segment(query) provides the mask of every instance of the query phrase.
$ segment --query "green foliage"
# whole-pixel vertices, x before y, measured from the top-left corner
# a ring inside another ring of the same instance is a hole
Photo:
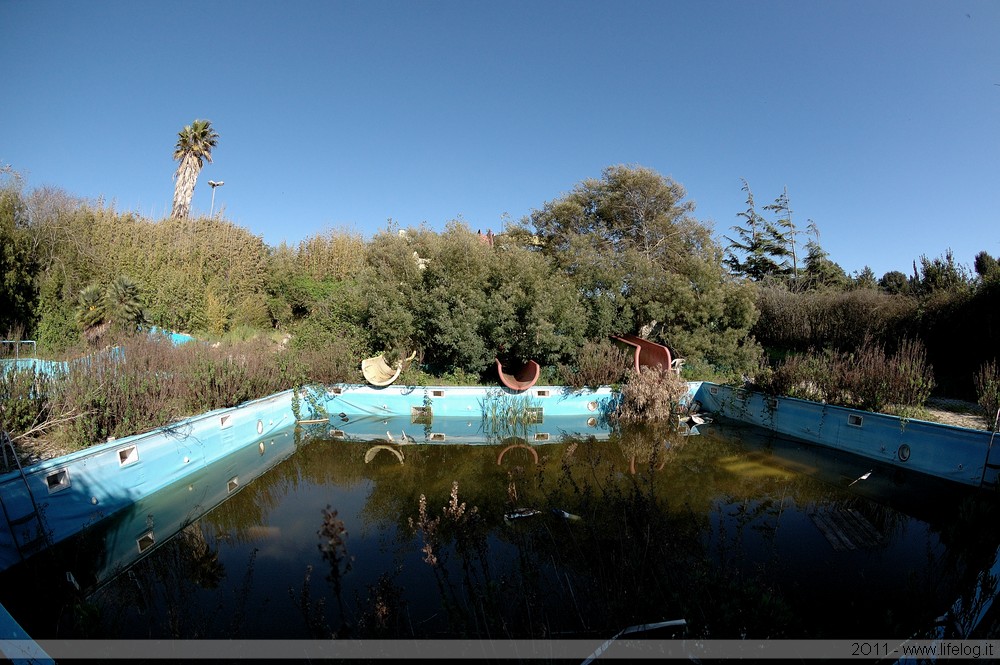
[[[90,284],[80,292],[77,309],[77,320],[86,335],[94,340],[102,335],[109,326],[113,327],[117,332],[134,333],[146,322],[142,301],[137,285],[127,277],[120,275],[107,285]]]
[[[693,209],[693,204],[682,200],[686,194],[679,184],[646,168],[619,165],[606,168],[600,180],[589,179],[582,182],[568,195],[561,199],[546,203],[542,209],[532,214],[531,219],[546,253],[553,255],[568,249],[572,240],[581,236],[589,237],[607,253],[604,259],[613,264],[616,255],[635,250],[650,258],[656,257],[669,258],[682,250],[684,227],[690,220],[685,219]],[[571,256],[562,260],[562,267],[566,267],[576,258]]]
[[[755,337],[767,348],[802,351],[812,348],[855,349],[866,339],[886,340],[900,337],[908,333],[913,334],[918,305],[916,300],[895,296],[873,290],[793,292],[782,287],[759,287],[756,303],[760,313],[758,324],[751,329]]]
[[[53,384],[51,412],[61,418],[70,418],[63,427],[58,428],[49,435],[64,447],[81,448],[103,442],[111,437],[117,438],[169,423],[181,414],[169,398],[173,387],[171,363],[166,360],[169,356],[169,342],[155,342],[136,337],[136,342],[123,350],[129,354],[129,362],[123,362],[121,353],[100,352],[73,364],[68,374]],[[155,347],[166,349],[158,353],[150,352]]]
[[[73,362],[67,375],[53,381],[48,389],[49,401],[46,406],[50,413],[69,420],[50,434],[53,439],[69,448],[81,448],[105,441],[109,437],[120,437],[171,423],[180,418],[219,408],[234,406],[246,401],[292,387],[293,383],[285,357],[262,339],[236,344],[213,346],[198,342],[175,347],[168,340],[135,336],[127,339],[115,352],[102,351]]]
[[[38,295],[35,279],[39,269],[37,256],[28,227],[28,210],[20,189],[20,178],[8,169],[0,169],[0,334],[5,334],[16,327],[29,332],[36,319],[35,311]]]
[[[925,295],[940,291],[965,293],[970,290],[971,278],[967,269],[955,262],[953,253],[949,248],[942,257],[929,259],[925,256],[920,257],[920,269],[914,261],[914,271],[913,288],[919,293]]]
[[[369,243],[365,265],[358,278],[360,297],[357,303],[363,327],[367,334],[366,341],[373,353],[388,350],[399,351],[414,347],[419,336],[417,314],[419,310],[424,276],[413,256],[419,245],[407,237],[387,232],[378,233]],[[456,302],[461,307],[461,299]]]
[[[869,266],[865,266],[860,272],[855,273],[849,286],[854,289],[859,289],[874,290],[878,288],[878,283],[875,274]]]
[[[754,377],[753,386],[769,394],[784,395],[873,411],[884,411],[891,407],[903,416],[924,405],[934,387],[933,371],[926,359],[926,351],[921,341],[903,339],[894,353],[887,353],[883,345],[870,339],[865,339],[854,352],[827,350],[819,353],[791,354],[773,369],[766,368]]]
[[[736,215],[744,220],[742,226],[733,226],[732,230],[736,232],[737,239],[724,236],[730,244],[726,251],[725,262],[734,275],[742,276],[754,281],[759,281],[769,278],[781,278],[792,276],[797,270],[797,266],[788,264],[788,257],[794,255],[794,236],[790,218],[791,212],[788,206],[787,192],[773,204],[764,208],[786,216],[776,223],[767,220],[757,211],[755,201],[748,182],[744,179],[742,190],[747,193],[747,209]],[[786,227],[792,235],[783,232],[779,226]]]
[[[82,328],[87,329],[95,327],[104,322],[105,318],[104,298],[105,290],[100,284],[90,284],[80,292],[78,303],[77,320]]]
[[[26,368],[11,367],[0,370],[0,427],[15,437],[46,421],[49,409],[49,392],[52,381],[48,375],[32,367]]]
[[[1000,261],[992,256],[987,251],[981,251],[974,257],[974,269],[981,284],[994,283],[1000,281]]]
[[[843,289],[847,287],[850,281],[844,270],[836,263],[830,260],[828,253],[823,249],[819,242],[819,231],[817,225],[811,220],[806,231],[812,236],[805,246],[807,253],[805,260],[805,268],[798,278],[796,286],[805,289]]]
[[[138,286],[130,279],[123,275],[118,275],[107,287],[104,294],[104,306],[107,319],[124,331],[134,331],[145,322],[144,312]]]
[[[905,274],[899,271],[889,271],[882,276],[879,281],[879,287],[885,292],[891,295],[909,295],[912,291],[910,282]]]
[[[601,339],[612,333],[635,332],[646,326],[654,330],[653,336],[668,344],[686,358],[724,364],[727,372],[740,370],[756,359],[759,349],[747,335],[756,315],[749,288],[735,283],[723,268],[721,249],[714,243],[710,228],[692,218],[693,204],[685,201],[682,186],[646,168],[619,166],[606,169],[601,180],[584,180],[567,196],[548,203],[530,217],[543,254],[574,282],[586,311],[585,335],[590,339]],[[532,235],[524,229],[520,236]]]
[[[559,376],[563,383],[576,389],[593,388],[604,385],[616,385],[624,381],[630,368],[630,355],[607,340],[597,342],[589,341],[584,344],[577,355],[575,366],[559,364]]]
[[[979,367],[974,378],[978,402],[982,410],[982,414],[984,419],[993,431],[997,431],[1000,411],[1000,366],[995,359]]]
[[[555,272],[543,256],[519,247],[504,247],[487,255],[489,270],[482,306],[482,333],[486,347],[499,357],[520,360],[534,359],[544,365],[556,364],[574,357],[586,338],[586,311],[571,280],[563,274]]]

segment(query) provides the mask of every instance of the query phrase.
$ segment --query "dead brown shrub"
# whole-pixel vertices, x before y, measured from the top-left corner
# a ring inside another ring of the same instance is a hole
[[[688,392],[687,383],[671,370],[660,367],[644,367],[637,372],[631,370],[621,390],[621,398],[617,411],[617,418],[621,422],[665,421],[675,416],[678,411],[681,400]]]

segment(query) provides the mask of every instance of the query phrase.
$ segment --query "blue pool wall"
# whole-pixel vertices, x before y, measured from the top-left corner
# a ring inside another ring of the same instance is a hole
[[[380,388],[365,385],[345,384],[334,384],[326,388],[326,409],[331,415],[343,412],[351,416],[363,415],[393,417],[414,415],[414,409],[429,408],[434,417],[464,417],[474,413],[478,418],[485,403],[503,404],[510,400],[542,408],[545,416],[599,414],[615,407],[619,394],[608,386],[591,389],[576,390],[560,386],[535,386],[523,391],[514,391],[504,388],[491,388],[460,386],[410,386],[392,385]]]
[[[417,409],[430,407],[433,418],[478,418],[489,401],[502,405],[508,400],[541,408],[552,421],[582,415],[600,415],[612,409],[620,394],[608,387],[580,391],[558,386],[535,386],[519,393],[502,388],[435,386],[391,386],[379,388],[354,384],[334,384],[306,389],[309,399],[290,390],[230,408],[216,410],[141,434],[101,443],[59,458],[43,461],[25,468],[23,479],[16,469],[0,476],[0,500],[6,519],[0,521],[0,570],[15,564],[36,545],[41,523],[32,517],[36,505],[42,515],[48,544],[58,542],[200,469],[301,420],[318,419],[335,425],[340,412],[351,419],[410,418]],[[790,398],[777,398],[707,382],[689,382],[686,400],[700,410],[768,429],[782,435],[841,450],[907,469],[972,486],[997,485],[997,455],[992,454],[992,433],[855,410]]]
[[[930,475],[971,486],[997,487],[1000,456],[993,448],[1000,440],[994,433],[921,420],[864,411],[788,397],[776,397],[744,389],[705,382],[696,389],[694,396],[702,410],[811,443],[851,453],[897,467]]]
[[[31,518],[36,508],[42,515],[48,544],[58,543],[103,519],[135,506],[147,497],[222,459],[234,464],[266,441],[275,444],[273,455],[284,457],[294,452],[293,426],[302,421],[334,422],[341,412],[350,419],[410,418],[416,409],[430,407],[433,417],[477,417],[486,403],[504,404],[507,399],[541,407],[545,415],[555,419],[605,413],[613,409],[619,394],[608,386],[588,391],[555,386],[535,386],[519,393],[503,388],[432,386],[391,386],[378,388],[354,383],[310,387],[301,393],[290,390],[230,408],[211,411],[155,430],[102,443],[68,455],[39,463],[0,475],[0,501],[6,519],[0,520],[0,571],[14,565],[27,555],[42,522]],[[765,428],[781,435],[848,452],[902,468],[973,486],[996,487],[1000,459],[993,453],[994,433],[856,410],[791,398],[770,396],[708,382],[689,382],[685,402],[695,410]],[[122,553],[134,547],[143,534],[130,525],[117,534]],[[178,507],[183,513],[160,515],[162,528],[173,531],[191,513]],[[204,500],[217,501],[234,488],[218,477]],[[16,622],[0,606],[0,630],[17,630]],[[257,468],[252,475],[262,473],[266,465]]]
[[[24,477],[15,469],[0,476],[0,501],[6,518],[0,524],[0,571],[19,562],[23,551],[30,555],[39,534],[39,521],[29,517],[36,512],[41,512],[49,544],[58,542],[199,469],[224,457],[268,434],[293,424],[292,390],[234,407],[212,411],[148,432],[105,442],[58,458],[42,461],[24,468]]]

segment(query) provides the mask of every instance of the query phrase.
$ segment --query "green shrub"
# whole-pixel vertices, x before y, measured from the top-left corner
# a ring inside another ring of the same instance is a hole
[[[619,384],[625,380],[631,361],[630,354],[614,345],[609,341],[603,340],[599,342],[587,341],[578,353],[576,367],[560,364],[557,369],[562,383],[577,389]]]
[[[53,384],[51,412],[70,418],[63,427],[55,430],[54,436],[61,444],[70,448],[83,448],[106,440],[140,432],[169,423],[180,414],[174,395],[176,391],[171,343],[165,340],[154,340],[140,336],[123,346],[111,348],[71,362],[69,372]]]
[[[998,418],[1000,418],[1000,365],[994,360],[981,366],[975,375],[974,380],[979,404],[982,410],[983,416],[992,431],[998,431]]]
[[[855,352],[831,351],[790,354],[774,369],[762,371],[754,380],[754,387],[770,394],[783,395],[874,411],[883,411],[891,407],[905,415],[923,406],[933,390],[934,384],[932,367],[926,362],[926,350],[919,340],[902,340],[894,354],[887,354],[884,346],[867,337]]]
[[[178,373],[180,395],[185,411],[195,413],[212,409],[229,407],[291,387],[292,379],[284,374],[277,360],[275,350],[266,339],[258,338],[247,342],[225,345],[188,344],[177,349],[179,364],[174,368]]]
[[[33,368],[10,368],[5,371],[0,368],[0,427],[13,436],[21,434],[46,420],[48,409],[48,394],[51,384],[51,380],[48,375]]]

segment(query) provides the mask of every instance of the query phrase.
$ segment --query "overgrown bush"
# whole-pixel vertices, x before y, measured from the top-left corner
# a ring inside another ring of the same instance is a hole
[[[1000,365],[994,360],[981,366],[975,375],[974,380],[979,404],[982,410],[983,416],[992,431],[997,431],[1000,411]]]
[[[916,299],[900,295],[892,295],[869,289],[859,289],[851,291],[818,291],[796,292],[777,287],[759,288],[757,300],[760,316],[751,333],[766,347],[802,351],[812,348],[828,348],[843,350],[858,348],[866,339],[887,340],[912,334],[918,304]]]
[[[360,352],[351,344],[346,341],[338,344],[332,344],[325,348],[311,346],[299,348],[294,347],[279,353],[276,361],[287,378],[286,384],[321,383],[325,384],[343,382],[352,383],[360,381]]]
[[[169,423],[181,414],[176,398],[174,359],[169,341],[137,337],[130,344],[107,348],[102,351],[71,362],[69,372],[53,384],[51,412],[55,418],[68,420],[51,435],[63,446],[75,449],[143,431]]]
[[[621,423],[637,422],[650,422],[665,421],[671,418],[677,413],[681,401],[688,391],[687,383],[674,372],[667,368],[642,366],[638,371],[630,370],[627,378],[621,389],[621,397],[616,416]]]
[[[267,340],[257,339],[228,346],[210,346],[203,344],[187,344],[175,350],[179,361],[175,369],[179,373],[180,397],[184,410],[190,413],[197,413],[206,410],[235,406],[243,402],[271,394],[289,386],[289,380],[283,375],[276,357],[276,353]]]
[[[0,368],[0,427],[15,437],[46,421],[48,410],[48,394],[51,384],[51,380],[48,375],[32,367],[24,368],[11,367],[6,369]]]
[[[832,352],[819,353],[812,351],[808,353],[790,354],[774,368],[765,365],[754,377],[753,382],[755,387],[767,393],[818,401],[837,401],[833,395],[837,394],[842,383],[836,372],[843,366],[833,358]]]
[[[855,365],[857,369],[855,382],[848,384],[855,394],[862,409],[880,411],[891,405],[897,407],[922,407],[933,390],[934,382],[932,367],[927,364],[925,346],[918,340],[902,340],[895,354],[887,355],[884,346],[865,341],[858,353]]]
[[[772,394],[796,397],[874,411],[883,411],[891,407],[905,415],[924,405],[934,387],[933,369],[926,361],[926,350],[919,340],[901,340],[894,354],[887,354],[884,345],[867,337],[855,352],[826,350],[822,353],[791,354],[773,370],[761,372],[754,380],[754,386],[758,389]]]
[[[603,340],[599,342],[589,341],[585,343],[578,353],[575,368],[565,364],[558,365],[558,374],[563,384],[577,389],[618,384],[625,380],[631,361],[630,354],[614,345],[609,341]]]
[[[280,361],[281,354],[264,339],[225,345],[194,343],[175,346],[167,340],[138,335],[122,340],[121,344],[71,362],[68,374],[52,382],[48,407],[51,417],[64,422],[48,435],[61,447],[75,449],[162,426],[183,418],[217,408],[229,407],[292,387],[295,382]]]

